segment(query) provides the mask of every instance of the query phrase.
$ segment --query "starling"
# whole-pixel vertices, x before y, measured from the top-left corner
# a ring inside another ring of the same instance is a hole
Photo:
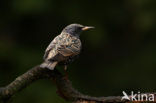
[[[93,28],[94,27],[89,26],[85,26],[78,24],[71,24],[69,25],[62,30],[61,34],[55,37],[49,45],[45,51],[44,58],[44,62],[39,66],[43,68],[49,68],[47,69],[53,70],[57,64],[63,64],[64,66],[65,71],[67,69],[67,65],[73,61],[79,54],[81,50],[81,42],[79,36],[80,38],[80,33],[83,31]]]

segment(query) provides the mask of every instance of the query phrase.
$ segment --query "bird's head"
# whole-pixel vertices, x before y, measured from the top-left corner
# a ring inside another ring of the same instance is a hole
[[[81,32],[84,31],[94,28],[95,27],[88,26],[84,26],[80,24],[71,24],[67,26],[63,29],[62,33],[63,32],[68,33],[68,34],[79,37]]]

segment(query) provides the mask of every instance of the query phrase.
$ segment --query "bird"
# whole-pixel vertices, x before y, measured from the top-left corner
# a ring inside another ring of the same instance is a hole
[[[45,51],[45,53],[43,57],[44,61],[40,66],[42,68],[47,68],[53,71],[57,64],[64,65],[64,70],[67,70],[67,65],[71,63],[71,62],[75,60],[80,53],[82,46],[81,42],[80,37],[81,32],[84,31],[94,28],[95,27],[89,26],[82,26],[84,25],[73,23],[75,24],[71,24],[65,27],[60,34],[53,39]]]

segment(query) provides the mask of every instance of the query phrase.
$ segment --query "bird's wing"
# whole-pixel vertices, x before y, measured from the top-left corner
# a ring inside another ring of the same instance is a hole
[[[45,52],[44,59],[50,59],[54,57],[58,54],[60,54],[66,57],[69,56],[73,56],[79,54],[81,47],[81,43],[80,39],[79,39],[68,34],[63,34],[59,35],[56,37],[54,39],[47,48]]]
[[[51,40],[51,42],[45,51],[44,57],[42,58],[47,59],[49,54],[51,53],[49,52],[53,50],[54,51],[55,51],[56,45],[57,43],[58,45],[58,40],[59,36],[58,36],[54,38],[52,42]],[[53,55],[55,54],[54,52]]]
[[[65,57],[69,56],[73,56],[79,54],[79,53],[81,49],[81,43],[80,39],[75,37],[68,34],[64,34],[63,37],[62,42],[60,42],[60,44],[57,49],[58,52],[64,56],[67,56]]]

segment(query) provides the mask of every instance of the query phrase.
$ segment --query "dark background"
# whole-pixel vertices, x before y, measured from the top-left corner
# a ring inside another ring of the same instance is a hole
[[[130,91],[139,92],[154,92],[156,89],[156,74],[155,76],[156,68],[156,0],[100,0],[102,1],[94,0],[46,0],[1,0],[0,3],[0,86],[4,86],[8,84],[18,76],[22,74],[34,66],[39,64],[43,61],[42,56],[43,58],[44,51],[52,39],[61,32],[62,29],[67,25],[73,23],[79,23],[85,25],[95,26],[95,29],[82,33],[81,38],[83,45],[82,52],[80,56],[75,62],[68,66],[69,77],[73,84],[73,86],[83,93],[95,96],[109,96],[122,95],[123,90],[129,93]],[[28,87],[16,95],[13,99],[13,103],[67,103],[56,94],[56,86],[48,80],[39,80]],[[63,69],[59,65],[56,69]]]

